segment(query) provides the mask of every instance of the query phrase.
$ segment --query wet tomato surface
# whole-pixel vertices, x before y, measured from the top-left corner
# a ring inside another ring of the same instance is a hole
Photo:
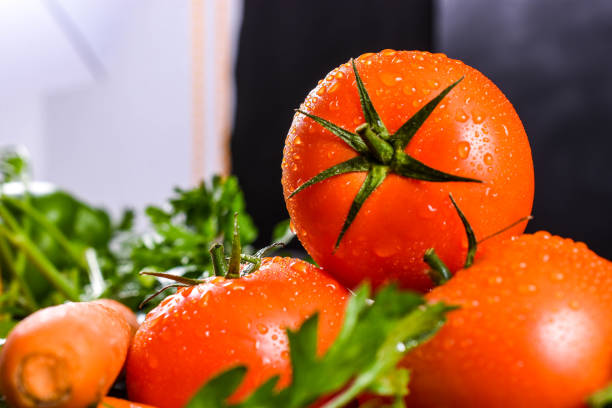
[[[391,173],[367,199],[336,249],[335,244],[352,202],[365,180],[366,172],[353,172],[334,176],[290,196],[301,185],[324,170],[357,156],[356,151],[338,137],[304,114],[296,113],[285,142],[282,181],[287,207],[298,237],[314,260],[342,283],[350,288],[367,279],[377,287],[386,281],[399,281],[402,287],[423,290],[431,287],[422,259],[425,249],[433,247],[453,271],[461,268],[467,248],[463,226],[447,196],[451,192],[469,220],[479,240],[530,214],[533,198],[534,186],[531,150],[521,122],[509,101],[491,81],[475,69],[441,54],[386,50],[376,54],[365,54],[355,60],[355,64],[375,108],[390,133],[395,132],[422,107],[449,85],[463,78],[444,98],[418,130],[405,149],[405,153],[431,167],[446,173],[481,180],[482,183],[452,182],[432,182],[408,178]],[[352,67],[347,63],[331,71],[309,94],[300,109],[309,114],[316,115],[352,133],[365,121]],[[490,241],[495,241],[523,232],[524,223]]]
[[[431,291],[426,297],[431,301],[443,301],[461,306],[460,310],[450,313],[448,322],[432,340],[408,355],[402,364],[411,370],[410,393],[407,400],[409,407],[581,407],[589,394],[602,387],[612,379],[612,321],[609,314],[612,309],[612,263],[599,257],[584,245],[543,232],[539,232],[489,246],[471,268],[460,271],[447,283]]]
[[[183,289],[168,297],[156,308],[149,313],[137,332],[127,361],[127,376],[128,392],[131,399],[163,408],[184,406],[191,396],[212,376],[237,365],[246,365],[249,373],[231,400],[239,400],[274,374],[280,374],[280,387],[289,383],[291,371],[285,328],[297,329],[303,321],[314,313],[319,311],[318,346],[321,353],[331,345],[342,324],[348,292],[333,279],[311,264],[297,259],[276,257],[263,259],[260,269],[239,279],[211,278],[205,283]]]

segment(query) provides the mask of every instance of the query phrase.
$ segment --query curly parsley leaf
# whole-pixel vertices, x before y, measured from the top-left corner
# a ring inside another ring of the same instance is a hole
[[[274,377],[266,382],[244,401],[236,404],[228,403],[227,399],[238,387],[246,373],[245,367],[235,367],[215,377],[202,387],[186,407],[191,408],[297,408],[306,407],[323,397],[337,394],[323,406],[333,408],[344,406],[365,391],[396,397],[396,406],[402,406],[402,397],[406,394],[409,377],[405,369],[397,368],[397,364],[407,352],[432,337],[445,322],[447,313],[456,308],[442,303],[426,304],[422,297],[413,293],[400,291],[393,286],[384,287],[376,297],[373,303],[369,300],[370,290],[368,286],[362,286],[357,290],[347,306],[343,327],[334,343],[323,356],[318,356],[316,351],[318,318],[316,314],[304,322],[297,331],[288,330],[292,375],[291,385],[279,391],[274,388],[279,377]]]

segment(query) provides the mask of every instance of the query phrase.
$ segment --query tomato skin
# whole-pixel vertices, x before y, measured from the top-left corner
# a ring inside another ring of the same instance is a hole
[[[421,259],[425,250],[433,247],[454,272],[463,265],[467,246],[463,227],[448,197],[452,193],[471,224],[478,238],[494,233],[531,212],[534,186],[531,152],[523,126],[510,103],[494,84],[475,69],[441,54],[386,50],[376,54],[365,54],[356,60],[357,67],[377,111],[390,132],[394,132],[419,109],[446,87],[463,76],[464,80],[446,96],[407,146],[406,152],[426,164],[444,172],[482,180],[483,184],[462,182],[444,183],[424,182],[390,175],[366,201],[335,252],[334,246],[351,204],[365,178],[365,173],[349,173],[327,179],[287,198],[297,187],[323,170],[357,155],[342,141],[309,118],[297,113],[286,138],[282,168],[282,181],[285,199],[294,229],[303,245],[316,262],[347,287],[355,287],[365,279],[378,286],[389,280],[399,281],[401,287],[424,291],[432,286],[424,272],[427,267]],[[333,70],[310,93],[300,108],[351,131],[364,122],[353,72],[347,63]],[[521,233],[524,228],[522,224],[500,235],[497,240]]]
[[[445,301],[463,307],[449,315],[448,322],[433,339],[407,356],[401,365],[411,369],[410,394],[406,400],[409,407],[582,407],[586,397],[612,380],[612,264],[587,249],[586,245],[541,232],[491,246],[470,269],[459,271],[448,283],[431,291],[426,297],[431,301]]]
[[[249,394],[252,390],[275,374],[280,374],[279,386],[288,385],[291,371],[285,328],[297,329],[306,318],[319,310],[319,351],[324,351],[331,345],[342,324],[348,292],[321,270],[306,262],[296,259],[275,257],[263,259],[262,266],[256,272],[238,279],[211,278],[205,283],[181,290],[165,299],[159,306],[149,313],[136,334],[128,356],[127,367],[127,383],[130,399],[164,408],[184,406],[192,395],[212,376],[239,364],[247,365],[249,370],[243,383],[232,397],[235,402]]]

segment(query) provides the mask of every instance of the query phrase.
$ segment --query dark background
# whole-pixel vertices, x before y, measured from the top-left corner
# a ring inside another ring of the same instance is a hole
[[[553,233],[583,241],[603,257],[612,258],[612,123],[612,2],[605,0],[508,0],[504,1],[474,0],[405,1],[246,0],[236,73],[238,98],[232,147],[233,171],[241,181],[251,213],[260,229],[260,244],[268,243],[274,223],[287,218],[280,184],[282,147],[293,116],[293,111],[322,77],[334,67],[363,53],[389,48],[439,51],[475,67],[495,82],[513,103],[525,126],[532,147],[536,178],[536,189],[533,216],[528,232],[545,229]]]

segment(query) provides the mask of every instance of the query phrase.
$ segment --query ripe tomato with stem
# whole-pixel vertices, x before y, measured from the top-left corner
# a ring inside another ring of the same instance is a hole
[[[552,407],[567,408],[584,406],[586,398],[612,380],[612,322],[608,316],[612,306],[612,263],[596,255],[583,244],[541,231],[512,238],[483,247],[476,259],[468,257],[464,268],[451,277],[443,272],[444,266],[432,248],[424,257],[433,270],[431,274],[440,285],[426,295],[429,302],[444,301],[461,307],[450,314],[447,323],[432,340],[407,355],[400,365],[411,370],[410,393],[405,400],[410,407]],[[459,217],[466,226],[471,255],[476,251],[475,238],[464,215],[457,207]]]
[[[421,255],[427,248],[434,247],[453,272],[460,268],[467,249],[462,227],[447,199],[450,191],[471,220],[477,238],[485,237],[531,211],[533,199],[533,168],[529,144],[521,122],[509,101],[491,81],[475,69],[441,54],[386,50],[375,54],[366,54],[331,71],[309,94],[296,114],[286,139],[282,167],[282,181],[286,203],[297,236],[314,260],[343,284],[352,287],[367,279],[376,287],[388,281],[398,281],[402,287],[424,291],[431,287]],[[524,231],[522,223],[490,241],[499,240]]]
[[[211,377],[238,364],[249,367],[245,379],[229,401],[237,402],[274,375],[280,375],[279,386],[287,385],[291,377],[286,328],[295,330],[309,317],[319,311],[318,338],[318,351],[322,353],[331,345],[342,325],[348,292],[322,270],[297,258],[263,257],[270,246],[253,255],[242,255],[236,223],[231,256],[228,263],[225,259],[223,247],[218,243],[211,250],[216,277],[196,281],[161,273],[149,273],[178,281],[171,286],[179,286],[177,293],[168,297],[149,313],[136,333],[127,362],[127,382],[129,399],[163,408],[184,406],[195,392]]]

